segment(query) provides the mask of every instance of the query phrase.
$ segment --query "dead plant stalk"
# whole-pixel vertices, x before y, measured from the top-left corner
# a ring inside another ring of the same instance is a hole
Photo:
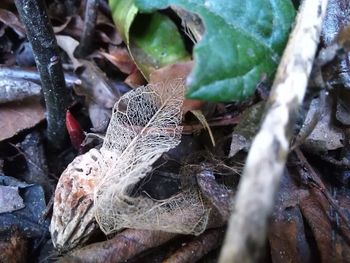
[[[302,103],[319,40],[320,32],[328,1],[324,0],[316,0],[312,1],[303,1],[299,9],[294,28],[285,50],[277,72],[269,99],[266,115],[261,128],[253,142],[245,166],[233,209],[224,243],[219,260],[220,263],[237,262],[256,262],[265,243],[267,222],[274,206],[275,197],[279,187],[280,179],[284,169],[289,147],[292,130],[298,109]]]

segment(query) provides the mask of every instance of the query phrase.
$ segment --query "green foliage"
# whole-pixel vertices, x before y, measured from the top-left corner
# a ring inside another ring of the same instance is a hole
[[[225,101],[242,100],[253,94],[257,83],[265,75],[271,78],[275,71],[286,42],[295,14],[294,8],[290,0],[247,0],[243,1],[237,0],[195,0],[191,1],[183,0],[135,0],[135,4],[141,11],[148,12],[174,5],[199,15],[203,22],[206,30],[202,40],[194,47],[193,54],[195,62],[194,68],[187,80],[187,98],[200,99],[212,101]]]
[[[157,12],[146,15],[140,15],[137,8],[134,4],[134,0],[111,0],[109,4],[110,4],[114,20],[121,35],[127,45],[131,55],[135,62],[146,78],[148,78],[150,72],[166,65],[189,59],[189,55],[186,50],[185,46],[176,26],[168,17]]]

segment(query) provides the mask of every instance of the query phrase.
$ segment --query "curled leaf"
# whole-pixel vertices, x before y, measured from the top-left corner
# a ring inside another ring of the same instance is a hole
[[[158,68],[181,61],[185,61],[189,59],[189,57],[184,43],[175,24],[166,16],[158,12],[148,15],[140,15],[138,9],[134,4],[134,0],[111,0],[110,3],[114,21],[122,37],[127,45],[131,55],[138,67],[147,80],[151,72]]]

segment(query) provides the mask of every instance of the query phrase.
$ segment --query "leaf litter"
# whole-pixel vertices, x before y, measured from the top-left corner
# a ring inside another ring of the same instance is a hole
[[[65,37],[67,55],[64,64],[69,73],[77,76],[78,83],[71,92],[74,102],[70,109],[84,129],[99,132],[95,137],[103,136],[107,128],[105,140],[96,140],[92,150],[75,158],[77,153],[74,149],[54,157],[55,166],[49,159],[49,171],[46,166],[45,153],[33,154],[37,146],[25,146],[23,135],[32,134],[34,130],[42,130],[42,125],[25,131],[40,121],[23,126],[23,120],[6,122],[2,131],[11,130],[14,125],[20,125],[3,137],[0,146],[0,160],[4,159],[4,172],[36,185],[18,191],[26,208],[2,214],[1,229],[7,229],[9,224],[15,222],[26,236],[20,238],[25,245],[36,251],[43,251],[43,243],[54,244],[63,254],[60,262],[122,262],[126,260],[133,262],[176,262],[197,261],[205,255],[208,262],[215,262],[222,239],[225,224],[230,213],[241,171],[251,141],[258,129],[265,102],[257,94],[247,101],[240,103],[212,104],[202,101],[181,100],[176,111],[176,117],[170,118],[169,127],[163,126],[167,115],[156,111],[162,108],[161,97],[175,98],[161,83],[172,83],[173,79],[185,79],[193,68],[193,61],[170,65],[153,71],[150,75],[150,85],[138,88],[146,83],[139,70],[127,55],[125,46],[120,45],[121,39],[107,14],[99,9],[95,47],[100,46],[87,57],[79,60],[86,69],[72,73],[72,61],[77,60],[74,51],[81,36],[81,29],[84,22],[79,15],[54,17],[57,32]],[[347,57],[335,52],[334,58],[322,67],[322,76],[328,87],[326,92],[327,104],[323,104],[317,91],[312,91],[313,101],[303,114],[308,117],[299,125],[311,128],[294,146],[283,177],[267,239],[269,244],[266,258],[272,262],[327,262],[334,260],[346,262],[349,258],[348,192],[345,188],[349,185],[347,128],[348,123],[347,94],[343,86],[347,86]],[[339,40],[338,52],[347,46],[336,37],[341,29],[347,26],[344,14],[349,10],[346,1],[330,1],[327,22],[324,31],[325,47]],[[57,183],[51,226],[52,241],[48,239],[48,222],[37,214],[43,213],[50,219],[50,206],[44,210],[44,195],[49,201],[55,175],[61,174],[63,167],[67,167]],[[9,157],[3,150],[8,140],[18,147],[18,154],[25,160],[27,172],[17,172],[18,157]],[[131,85],[124,98],[108,81],[116,75]],[[204,126],[208,125],[215,141],[215,147],[203,126],[189,111],[202,111],[204,118]],[[14,105],[12,110],[22,114],[29,95],[24,94],[22,103],[7,102],[0,107]],[[11,54],[13,35],[3,43],[8,43],[6,65],[13,65]],[[195,17],[188,21],[187,27],[196,35],[197,31]],[[314,113],[320,106],[326,106],[312,128]],[[42,239],[36,250],[25,241]],[[178,233],[199,235],[186,237],[186,242]],[[4,120],[18,118],[5,114]],[[100,229],[109,234],[107,242]],[[300,129],[296,128],[292,130],[296,135]],[[74,247],[82,247],[65,254]],[[176,80],[173,85],[182,86]],[[40,119],[44,120],[44,108]],[[35,206],[35,198],[41,201]],[[6,240],[1,245],[11,244]],[[43,156],[43,162],[37,162]]]

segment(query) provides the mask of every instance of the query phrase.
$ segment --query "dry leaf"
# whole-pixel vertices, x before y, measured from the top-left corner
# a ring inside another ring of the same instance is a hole
[[[81,262],[88,263],[102,262],[107,263],[114,263],[125,262],[135,256],[148,249],[160,246],[175,237],[177,235],[175,234],[158,231],[137,230],[131,229],[127,229],[109,240],[103,242],[95,243],[78,250],[72,252],[60,260],[59,263],[77,263]]]
[[[158,83],[161,82],[165,82],[170,79],[182,78],[185,79],[190,73],[194,64],[192,60],[187,62],[179,63],[166,66],[162,68],[158,69],[154,71],[150,74],[150,84]],[[194,110],[199,110],[205,105],[204,101],[197,100],[193,100],[185,99],[183,105],[183,114],[185,114],[189,111]]]
[[[79,42],[73,38],[69,36],[63,35],[56,35],[56,38],[58,46],[65,51],[68,56],[72,62],[74,69],[75,70],[83,65],[81,61],[74,56],[74,52],[78,46],[79,44]]]
[[[0,9],[0,21],[15,31],[20,38],[24,38],[26,35],[24,26],[23,26],[19,20],[16,15],[9,11],[4,9]]]
[[[11,212],[25,207],[23,200],[20,196],[18,192],[18,187],[8,186],[4,186],[0,185],[0,213],[2,213]]]
[[[183,98],[183,80],[174,80],[166,85],[160,84],[137,88],[127,93],[116,103],[103,145],[100,151],[94,149],[84,155],[78,157],[70,164],[62,175],[56,189],[52,221],[50,229],[54,245],[61,250],[72,248],[85,241],[94,228],[94,215],[104,233],[110,233],[126,227],[174,232],[199,234],[204,231],[208,219],[209,211],[203,203],[198,189],[188,187],[171,198],[157,201],[141,193],[136,196],[131,194],[135,185],[151,171],[153,163],[166,151],[176,146],[180,141],[182,127],[177,126],[181,119],[181,109]],[[94,203],[92,197],[94,190],[95,191]]]
[[[130,57],[128,52],[126,48],[125,48],[114,47],[110,48],[109,53],[100,51],[99,53],[114,65],[122,72],[126,74],[130,74],[135,70],[136,66],[132,59]]]
[[[171,232],[199,234],[204,231],[207,222],[208,212],[204,206],[198,192],[194,189],[182,192],[168,199],[156,201],[142,194],[135,196],[130,195],[134,186],[151,171],[153,163],[165,152],[176,146],[180,141],[182,127],[178,126],[181,120],[181,108],[183,100],[184,84],[180,78],[167,83],[142,87],[125,94],[115,106],[101,152],[105,159],[110,161],[111,165],[103,171],[103,178],[95,191],[94,205],[96,210],[95,217],[104,233],[109,234],[123,228],[130,228],[156,230],[161,230]],[[175,216],[181,213],[181,217]]]
[[[34,126],[45,119],[45,111],[42,105],[40,104],[39,99],[29,99],[31,100],[26,100],[19,103],[16,102],[3,104],[0,105],[0,141],[11,137],[15,135],[22,130],[30,128]]]
[[[119,90],[114,89],[112,85],[109,81],[104,73],[99,68],[95,63],[85,60],[79,60],[81,64],[84,67],[79,75],[83,85],[75,87],[77,94],[85,96],[89,98],[89,100],[94,102],[102,107],[110,109],[114,106],[115,102],[119,99],[120,95]]]
[[[332,108],[331,101],[327,99],[324,109],[322,109],[322,114],[320,119],[311,133],[306,139],[302,147],[321,154],[323,153],[327,153],[328,150],[334,150],[345,146],[343,143],[345,136],[342,129],[336,127],[331,123],[332,119]],[[304,122],[304,126],[307,126],[313,120],[313,116],[318,109],[319,109],[320,101],[319,99],[313,99],[310,105],[310,108],[308,112]]]
[[[84,25],[84,21],[82,19],[79,15],[75,15],[65,18],[65,20],[62,25],[57,26],[53,28],[55,33],[55,34],[59,34],[73,37],[76,39],[80,39],[82,33],[82,29]]]
[[[138,87],[146,84],[147,83],[144,77],[141,72],[137,69],[135,69],[124,81],[126,84],[133,88],[137,88]]]

